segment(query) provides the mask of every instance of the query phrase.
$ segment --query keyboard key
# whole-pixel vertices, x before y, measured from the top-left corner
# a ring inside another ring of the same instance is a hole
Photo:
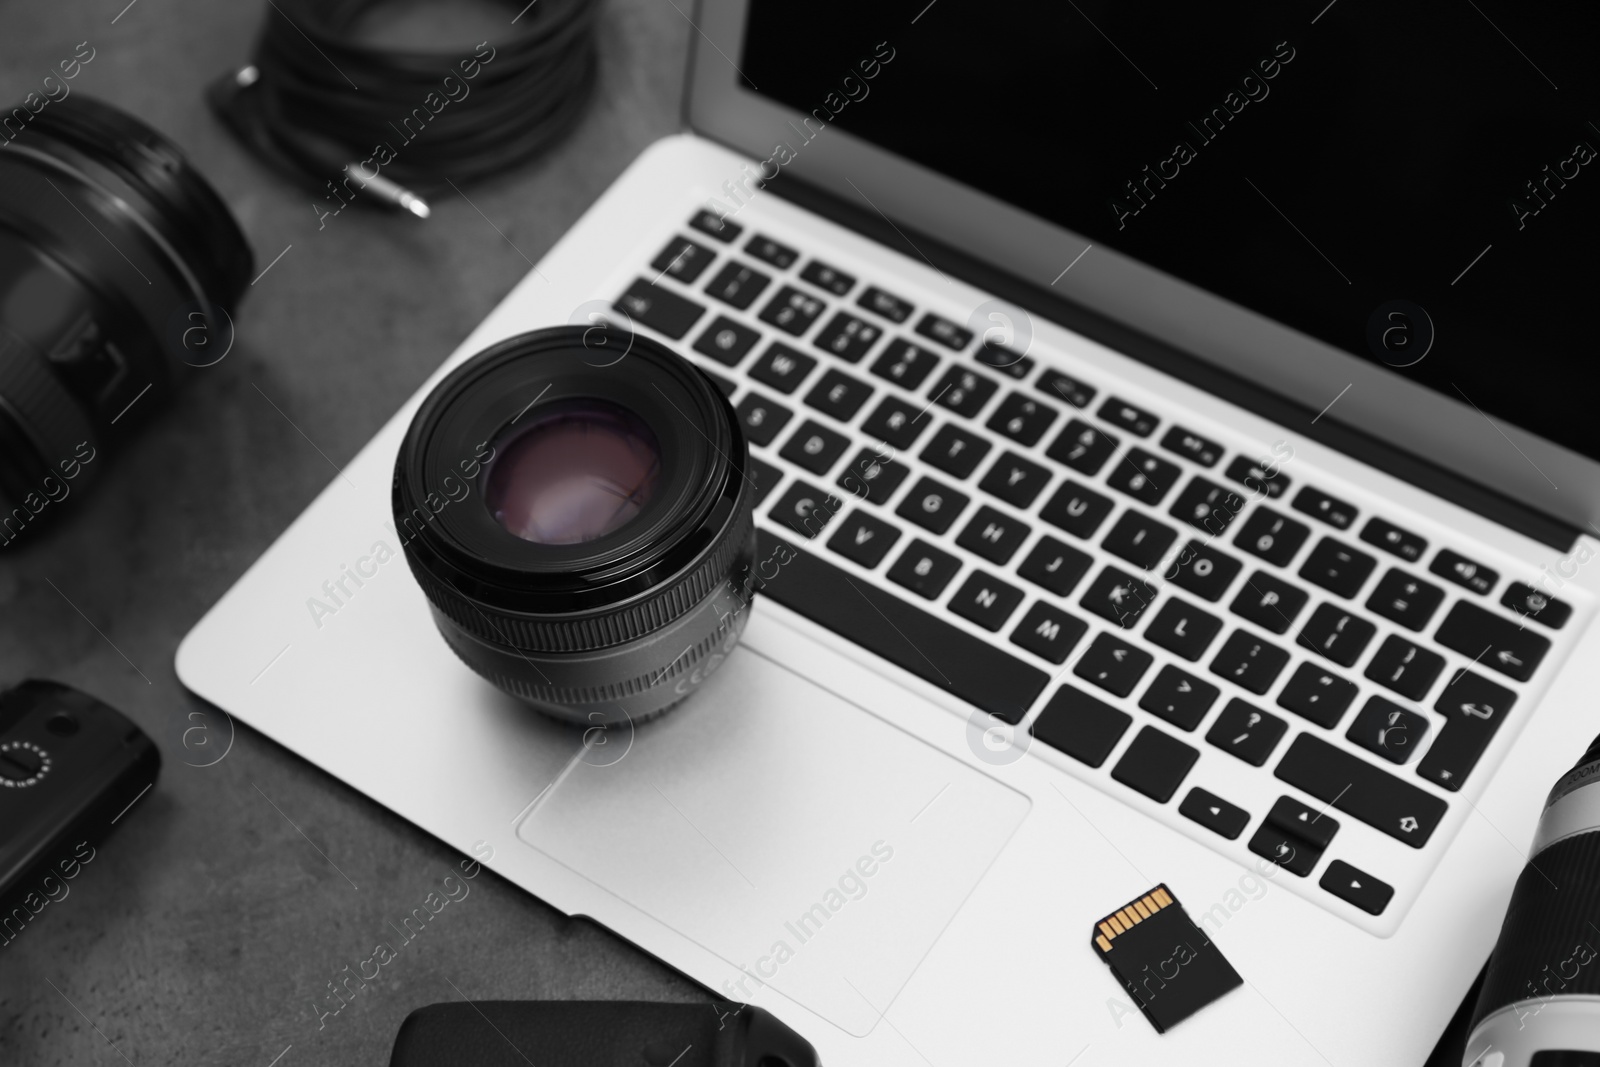
[[[1348,504],[1309,486],[1304,486],[1291,503],[1295,510],[1312,516],[1341,530],[1346,530],[1354,523],[1357,512],[1355,508]]]
[[[1171,798],[1199,756],[1198,750],[1171,737],[1151,726],[1144,726],[1112,770],[1112,778],[1163,804]]]
[[[1376,567],[1376,559],[1330,538],[1323,537],[1312,550],[1299,572],[1301,577],[1342,597],[1353,598]]]
[[[1080,420],[1072,419],[1046,451],[1050,458],[1086,475],[1095,475],[1119,446],[1119,439],[1103,432]]]
[[[1415,631],[1421,631],[1431,618],[1443,600],[1444,592],[1441,588],[1416,578],[1397,568],[1390,568],[1379,581],[1366,605],[1369,610]]]
[[[974,571],[961,586],[948,605],[951,611],[991,631],[999,631],[1024,597],[1021,591],[981,571]]]
[[[631,319],[674,340],[682,339],[706,309],[702,306],[641,278],[634,281],[616,303]]]
[[[812,341],[814,345],[850,363],[858,363],[884,333],[881,328],[845,312],[837,312]]]
[[[1148,437],[1154,430],[1159,422],[1158,417],[1113,396],[1108,398],[1098,411],[1100,417],[1141,437]]]
[[[1169,514],[1214,536],[1221,536],[1247,503],[1240,495],[1203,478],[1197,477],[1191,479],[1174,503]]]
[[[914,307],[908,302],[876,287],[867,287],[857,301],[858,305],[897,324],[905,323],[912,313]]]
[[[807,405],[842,422],[849,422],[872,395],[873,391],[870,386],[835,369],[829,368],[808,393],[805,399]]]
[[[972,339],[972,332],[932,313],[926,313],[915,327],[916,332],[954,350],[959,351],[965,349]]]
[[[980,363],[1014,379],[1023,380],[1030,374],[1035,364],[1034,359],[1004,345],[987,341],[980,344],[973,354],[975,359]]]
[[[802,480],[796,480],[768,513],[772,520],[809,539],[817,537],[835,515],[842,509],[843,503],[840,499]]]
[[[921,453],[921,457],[924,462],[958,478],[965,478],[973,472],[991,447],[989,442],[952,424],[947,423],[942,426]]]
[[[886,573],[891,580],[927,599],[936,599],[960,569],[960,562],[953,556],[936,548],[924,541],[916,538],[905,550]]]
[[[689,221],[690,226],[723,242],[730,242],[736,239],[743,229],[740,225],[725,220],[709,210],[700,210]]]
[[[1102,542],[1104,548],[1115,555],[1146,570],[1152,569],[1159,563],[1176,539],[1176,531],[1130,508],[1122,514]]]
[[[1040,518],[1080,538],[1089,539],[1112,510],[1112,501],[1068,478],[1056,491],[1041,509]]]
[[[1375,625],[1333,604],[1325,603],[1320,605],[1296,635],[1299,644],[1345,667],[1353,666],[1377,632]]]
[[[1203,719],[1221,692],[1216,686],[1194,677],[1171,665],[1163,667],[1140,701],[1140,707],[1187,731],[1193,731]]]
[[[1019,392],[1012,391],[1004,398],[986,424],[991,429],[1027,446],[1035,445],[1058,415],[1054,408],[1031,399]]]
[[[782,457],[815,474],[825,474],[841,456],[849,445],[848,438],[811,420],[806,420],[790,437],[780,451]]]
[[[774,342],[768,346],[762,355],[748,371],[750,377],[786,394],[792,393],[818,363],[816,359],[779,342]]]
[[[1189,540],[1164,576],[1177,586],[1213,602],[1218,601],[1242,569],[1241,563],[1219,550],[1195,540]]]
[[[1332,860],[1319,883],[1322,888],[1356,907],[1373,915],[1381,914],[1393,896],[1394,891],[1392,887],[1341,860]]]
[[[1064,662],[1072,649],[1087,631],[1087,623],[1042,601],[1036,601],[1013,632],[1010,641],[1056,664]]]
[[[782,480],[782,471],[754,456],[749,456],[747,460],[747,474],[754,487],[753,507],[758,508]]]
[[[791,286],[783,286],[761,312],[758,318],[796,337],[802,336],[827,306],[823,301]]]
[[[1363,541],[1377,546],[1410,562],[1417,562],[1426,551],[1427,541],[1421,537],[1374,516],[1367,522],[1360,535]]]
[[[1231,611],[1273,633],[1281,634],[1288,631],[1294,620],[1309,601],[1309,595],[1302,590],[1264,571],[1256,570],[1246,581],[1230,606]]]
[[[953,364],[930,390],[933,402],[964,417],[975,417],[998,389],[998,385],[991,379]]]
[[[1551,647],[1548,639],[1466,601],[1458,601],[1444,619],[1434,637],[1439,643],[1518,681],[1527,681]]]
[[[894,396],[884,398],[862,424],[862,431],[900,450],[909,449],[925,429],[931,425],[933,420],[922,415],[920,409]]]
[[[1502,605],[1526,617],[1534,620],[1552,629],[1560,629],[1572,615],[1571,605],[1525,583],[1513,582],[1508,587],[1501,600]]]
[[[1007,377],[1022,380],[1034,372],[1034,358],[1000,344],[985,341],[973,353],[973,358],[991,370],[999,371]]]
[[[1222,628],[1221,620],[1179,599],[1174,598],[1167,600],[1147,628],[1145,635],[1147,640],[1192,661],[1198,661]]]
[[[1232,461],[1225,470],[1226,477],[1247,487],[1253,492],[1274,500],[1284,495],[1289,487],[1290,481],[1274,464],[1258,465],[1242,455]]]
[[[708,294],[740,310],[747,310],[770,282],[769,276],[737,261],[729,261],[705,288]]]
[[[905,340],[893,339],[872,365],[871,372],[878,376],[913,391],[919,388],[940,361],[936,354]]]
[[[1054,369],[1047,369],[1035,383],[1038,390],[1053,398],[1064,400],[1073,406],[1081,409],[1086,407],[1093,399],[1097,392],[1094,388]]]
[[[1103,632],[1096,637],[1080,659],[1074,672],[1078,676],[1117,696],[1128,696],[1154,661],[1151,655]]]
[[[1016,454],[1008,451],[997,459],[979,483],[979,488],[1004,502],[1023,509],[1028,508],[1052,477],[1047,469]]]
[[[1108,484],[1147,505],[1156,506],[1177,481],[1182,470],[1175,464],[1155,456],[1141,449],[1134,448],[1129,450],[1107,475]]]
[[[766,399],[759,394],[750,391],[737,405],[736,412],[746,437],[753,445],[768,446],[792,417],[792,413],[781,405]]]
[[[861,449],[837,480],[837,484],[851,494],[878,505],[885,505],[909,473],[908,468],[893,459],[889,459],[870,449]]]
[[[1237,629],[1230,636],[1209,669],[1220,677],[1225,677],[1251,692],[1261,695],[1269,689],[1290,658],[1288,653],[1274,645]]]
[[[845,296],[854,285],[856,280],[854,276],[845,273],[813,259],[799,274],[802,279],[837,296]]]
[[[738,388],[737,383],[719,374],[704,368],[700,368],[700,372],[708,378],[725,397],[731,398]]]
[[[1445,717],[1445,725],[1417,769],[1419,775],[1449,790],[1457,791],[1473,769],[1514,704],[1516,697],[1514,693],[1468,670],[1462,670],[1452,676],[1433,708]]]
[[[1208,743],[1254,766],[1263,766],[1287,730],[1287,722],[1272,714],[1258,709],[1244,701],[1236,698],[1229,701],[1206,736]]]
[[[1498,581],[1498,572],[1477,563],[1447,548],[1441,548],[1429,568],[1431,572],[1482,595],[1487,595]]]
[[[1011,724],[1018,723],[1048,682],[1050,676],[987,639],[976,637],[885,589],[851,577],[845,570],[763,531],[759,533],[758,557],[780,561],[774,576],[762,582],[759,592],[953,695]]]
[[[957,539],[957,544],[993,563],[1003,565],[1008,561],[1028,535],[1029,527],[1020,520],[1010,517],[986,505],[979,508]]]
[[[781,270],[787,270],[798,258],[798,251],[764,235],[755,234],[745,246],[746,253]]]
[[[1270,809],[1265,819],[1266,823],[1322,849],[1330,845],[1340,826],[1339,822],[1320,809],[1311,807],[1292,797],[1280,796]]]
[[[1359,692],[1355,684],[1330,673],[1311,663],[1302,663],[1286,684],[1277,701],[1279,705],[1322,727],[1330,729],[1338,723]]]
[[[1371,696],[1355,718],[1346,734],[1347,739],[1363,748],[1396,764],[1402,764],[1421,748],[1429,726],[1427,718],[1379,696]]]
[[[1421,848],[1441,822],[1447,810],[1447,803],[1311,733],[1302,732],[1293,740],[1274,772],[1277,778],[1414,848]]]
[[[1062,685],[1050,699],[1032,726],[1031,735],[1091,767],[1099,767],[1103,764],[1132,721],[1131,716],[1070,685]]]
[[[1176,454],[1184,456],[1206,467],[1215,466],[1224,451],[1221,445],[1175,424],[1168,431],[1161,440],[1161,447]]]
[[[1156,590],[1140,580],[1108,566],[1093,580],[1080,603],[1092,612],[1124,629],[1131,628],[1155,599]]]
[[[936,534],[942,534],[947,531],[968,503],[969,497],[924,475],[913,485],[896,511],[897,514]]]
[[[1240,547],[1280,567],[1286,567],[1309,536],[1309,528],[1304,525],[1263,506],[1256,509],[1240,530],[1234,542]]]
[[[736,366],[751,349],[760,338],[759,332],[725,317],[719,315],[695,342],[694,349],[728,366]]]
[[[1444,659],[1435,653],[1425,650],[1397,636],[1391,635],[1382,643],[1365,672],[1366,677],[1414,701],[1422,700],[1444,666]]]
[[[653,269],[686,285],[693,283],[715,258],[716,252],[710,248],[683,237],[674,237],[651,263]]]
[[[1324,851],[1313,844],[1264,821],[1248,844],[1250,851],[1269,860],[1299,877],[1307,877],[1320,859]]]
[[[873,569],[882,561],[902,534],[892,526],[859,508],[852,511],[841,523],[828,542],[829,548],[865,568]]]
[[[1024,578],[1058,596],[1065,597],[1071,593],[1092,565],[1092,557],[1045,534],[1040,539],[1018,568],[1018,573]]]
[[[1248,812],[1201,788],[1197,787],[1191,789],[1178,809],[1181,814],[1229,840],[1237,839],[1251,819]]]

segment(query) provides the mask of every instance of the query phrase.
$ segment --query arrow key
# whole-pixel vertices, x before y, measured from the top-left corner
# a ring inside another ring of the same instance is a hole
[[[1266,818],[1266,822],[1277,829],[1307,842],[1321,849],[1326,848],[1339,828],[1339,822],[1325,813],[1323,809],[1314,809],[1291,797],[1281,796],[1274,804]]]
[[[1300,877],[1308,876],[1322,855],[1322,849],[1303,839],[1280,830],[1271,824],[1264,822],[1251,839],[1248,846],[1252,852],[1267,859]]]
[[[1249,812],[1199,787],[1191,789],[1179,808],[1181,814],[1230,840],[1237,839],[1250,820]]]
[[[1393,896],[1394,888],[1341,860],[1332,860],[1319,883],[1322,888],[1356,907],[1373,915],[1381,914]]]

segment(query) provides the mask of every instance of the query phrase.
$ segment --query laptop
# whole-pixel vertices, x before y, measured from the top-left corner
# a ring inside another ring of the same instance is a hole
[[[591,917],[726,998],[771,1009],[835,1064],[1421,1064],[1487,958],[1549,782],[1594,733],[1600,438],[1578,378],[1592,274],[1577,256],[1600,211],[1587,169],[1600,135],[1581,111],[1592,26],[1478,5],[1253,4],[1146,11],[1085,2],[1004,14],[958,0],[871,5],[704,0],[694,12],[685,130],[646,149],[185,639],[176,666],[191,691],[566,913]],[[454,658],[400,555],[388,499],[397,445],[420,401],[447,371],[495,341],[542,326],[605,321],[666,343],[726,391],[750,443],[765,584],[740,645],[682,706],[651,722],[579,731],[518,706]],[[1116,975],[1099,924],[1162,887],[1242,982],[1163,1033]]]

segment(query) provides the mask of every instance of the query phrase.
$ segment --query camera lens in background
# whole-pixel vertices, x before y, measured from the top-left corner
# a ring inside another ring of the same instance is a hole
[[[689,362],[648,338],[632,337],[624,359],[588,346],[594,329],[561,326],[512,337],[477,355],[447,376],[423,402],[402,443],[395,470],[393,506],[398,535],[444,639],[468,666],[503,690],[552,715],[588,726],[643,720],[673,707],[715,670],[737,640],[748,616],[755,542],[746,444],[732,409],[719,390]]]
[[[156,412],[194,367],[209,366],[225,355],[233,340],[231,310],[249,281],[254,259],[244,236],[223,202],[170,141],[138,120],[106,104],[76,94],[46,103],[37,113],[20,106],[0,118],[0,361],[0,546],[51,516],[51,504],[88,485],[106,464],[102,452]]]
[[[1600,737],[1596,739],[1574,768],[1557,781],[1547,800],[1527,863],[1515,886],[1502,929],[1484,977],[1463,1061],[1465,1067],[1600,1067]]]

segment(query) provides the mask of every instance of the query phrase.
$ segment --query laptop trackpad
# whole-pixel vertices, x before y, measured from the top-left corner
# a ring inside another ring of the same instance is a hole
[[[522,840],[714,953],[731,966],[723,994],[741,1001],[762,982],[858,1037],[869,1033],[1022,820],[1028,799],[746,647],[739,647],[689,702],[656,721],[592,746],[521,823]]]

